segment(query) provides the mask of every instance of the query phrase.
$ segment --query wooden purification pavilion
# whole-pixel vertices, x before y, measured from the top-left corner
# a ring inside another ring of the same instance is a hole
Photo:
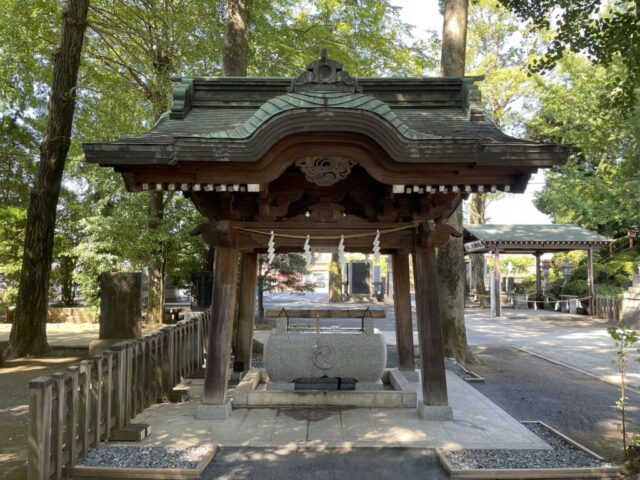
[[[175,78],[172,109],[146,134],[113,142],[84,144],[87,161],[110,167],[121,173],[129,191],[179,191],[190,198],[208,222],[199,229],[208,243],[215,245],[213,301],[205,379],[204,404],[221,405],[226,401],[231,329],[235,303],[239,253],[242,257],[238,359],[250,359],[256,280],[256,254],[267,250],[270,232],[274,231],[276,253],[301,252],[307,234],[314,248],[335,250],[342,235],[346,251],[370,253],[375,233],[380,230],[381,253],[392,254],[400,368],[414,368],[409,283],[409,253],[413,256],[418,329],[422,362],[423,410],[444,411],[448,406],[437,282],[436,249],[462,233],[443,223],[469,193],[498,191],[523,192],[533,171],[565,162],[568,151],[564,146],[527,142],[505,135],[483,112],[476,78],[354,78],[324,54],[295,78]]]
[[[535,256],[536,285],[536,296],[535,301],[542,307],[544,303],[543,298],[541,266],[541,256],[545,253],[555,253],[576,250],[583,250],[587,252],[587,274],[589,311],[592,316],[594,312],[595,282],[593,270],[593,250],[610,244],[613,240],[577,225],[567,224],[533,225],[497,225],[485,224],[483,225],[465,225],[463,234],[465,253],[490,253],[494,254],[494,285],[493,289],[495,310],[496,316],[501,317],[501,277],[500,254],[531,254]]]

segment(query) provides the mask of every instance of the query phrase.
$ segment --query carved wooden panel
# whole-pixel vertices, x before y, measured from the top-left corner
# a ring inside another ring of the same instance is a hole
[[[331,186],[344,179],[348,176],[356,162],[348,158],[336,156],[330,156],[328,157],[307,157],[296,161],[295,163],[301,170],[304,174],[306,179],[312,183],[321,186]]]

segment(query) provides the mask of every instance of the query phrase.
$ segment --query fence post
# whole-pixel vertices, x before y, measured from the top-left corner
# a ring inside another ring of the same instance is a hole
[[[74,466],[78,457],[77,442],[78,411],[79,383],[79,366],[75,365],[67,368],[67,372],[70,378],[70,389],[71,393],[70,398],[70,407],[68,412],[67,425],[67,442],[69,453],[70,465]]]
[[[51,440],[51,425],[52,393],[53,377],[39,377],[29,382],[30,396],[30,420],[28,442],[28,472],[27,476],[28,480],[48,480],[50,475],[50,470],[51,458],[50,454]]]
[[[93,381],[93,377],[95,377],[95,384],[92,380],[91,388],[90,390],[92,394],[92,414],[94,422],[93,425],[93,433],[92,440],[95,439],[95,443],[92,442],[92,445],[98,446],[101,440],[102,401],[103,375],[102,355],[93,357],[93,370],[95,370],[95,374],[90,377]]]
[[[61,372],[53,373],[54,382],[56,386],[57,402],[57,407],[55,412],[53,412],[54,417],[52,427],[52,446],[53,462],[55,465],[55,479],[60,480],[62,477],[62,472],[64,465],[63,447],[64,441],[63,435],[65,422],[65,413],[66,393],[65,386],[67,375]]]
[[[115,389],[114,401],[112,407],[114,409],[115,419],[113,428],[109,433],[110,439],[114,430],[122,430],[127,423],[126,414],[126,385],[127,353],[126,343],[119,343],[111,347],[116,362],[114,379]]]
[[[91,377],[91,363],[85,360],[80,362],[80,375],[85,377],[81,386],[80,403],[81,407],[80,416],[80,433],[82,449],[81,451],[83,456],[87,454],[90,447],[90,440],[89,429],[90,425],[91,403],[90,387]]]
[[[111,434],[112,403],[113,393],[115,390],[113,378],[113,353],[110,349],[103,353],[104,364],[106,365],[106,375],[104,381],[104,394],[103,401],[105,405],[105,414],[104,439],[107,441]]]

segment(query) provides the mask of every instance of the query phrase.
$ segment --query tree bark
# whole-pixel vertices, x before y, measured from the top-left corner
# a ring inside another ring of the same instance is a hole
[[[49,284],[53,251],[53,243],[57,206],[65,163],[70,144],[73,119],[75,108],[75,92],[84,36],[87,24],[87,15],[89,0],[69,0],[62,11],[62,24],[57,48],[53,55],[51,91],[48,107],[49,111],[44,139],[40,146],[40,160],[34,186],[30,195],[25,232],[24,250],[15,316],[10,337],[10,354],[18,356],[41,353],[47,350],[46,328]]]
[[[254,330],[257,276],[257,252],[242,253],[240,283],[238,309],[238,329],[236,337],[235,356],[234,371],[239,372],[248,372],[251,367],[253,336]]]
[[[333,253],[331,259],[329,270],[329,282],[328,301],[332,303],[338,303],[344,301],[342,286],[342,273],[339,264],[338,253]]]
[[[223,61],[223,76],[247,76],[248,54],[248,21],[250,6],[250,0],[228,0],[226,8],[226,24],[224,40]]]
[[[223,50],[223,76],[230,76],[245,77],[247,74],[248,56],[248,18],[250,6],[250,0],[227,0],[226,9],[226,19]],[[236,340],[241,341],[237,338],[240,334],[240,308],[236,308],[234,313],[233,324],[233,331],[237,333]],[[261,290],[259,309],[259,317],[262,321],[264,317],[263,292]],[[237,344],[234,344],[234,351],[237,355]]]
[[[164,249],[162,243],[156,246],[153,259],[149,266],[148,280],[149,290],[149,297],[147,315],[147,322],[152,323],[162,323],[163,317],[165,294],[165,277],[166,261],[164,257]],[[153,191],[148,194],[147,206],[148,218],[148,228],[153,231],[158,230],[164,217],[164,196],[163,192]]]
[[[443,329],[445,354],[456,358],[462,361],[471,361],[473,357],[467,343],[464,319],[464,290],[465,280],[463,238],[451,238],[448,244],[438,250],[438,256],[437,260],[440,297],[440,307]],[[468,0],[446,0],[444,12],[443,33],[443,41],[441,55],[441,75],[447,77],[457,77],[464,76],[466,44]],[[462,220],[462,204],[450,217],[447,222],[459,231],[463,229]]]
[[[459,77],[464,75],[465,69],[466,42],[467,28],[468,0],[446,0],[443,17],[443,35],[441,55],[441,76],[448,77]]]
[[[485,263],[483,254],[470,254],[470,258],[473,280],[472,278],[473,289],[478,296],[481,307],[486,306],[488,298],[484,275]],[[470,224],[482,224],[486,223],[486,196],[477,193],[471,195],[470,204]]]

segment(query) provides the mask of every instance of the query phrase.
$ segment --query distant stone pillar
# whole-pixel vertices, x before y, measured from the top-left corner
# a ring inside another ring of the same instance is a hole
[[[101,303],[100,307],[99,330],[99,340],[92,342],[90,346],[90,355],[99,354],[111,345],[125,339],[140,338],[142,334],[141,296],[142,290],[142,274],[138,272],[120,272],[116,273],[102,273],[99,278]]]

